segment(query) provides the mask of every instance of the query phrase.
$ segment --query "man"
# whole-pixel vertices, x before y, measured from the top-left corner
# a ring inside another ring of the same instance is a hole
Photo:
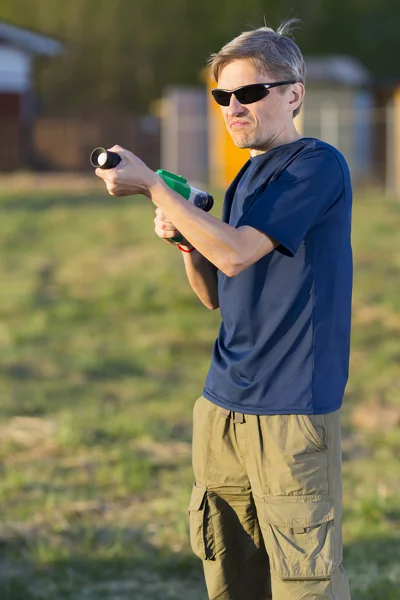
[[[160,238],[171,238],[181,232],[185,239],[180,245],[189,282],[203,303],[210,309],[220,307],[222,322],[202,396],[197,400],[194,410],[193,461],[195,479],[190,506],[190,531],[193,550],[202,560],[210,600],[265,600],[270,597],[270,584],[274,600],[350,600],[348,578],[342,566],[341,508],[341,458],[339,412],[348,375],[352,274],[352,257],[350,240],[351,186],[347,165],[339,151],[317,139],[300,137],[293,123],[304,99],[305,64],[299,48],[287,35],[290,21],[276,32],[266,27],[243,33],[210,58],[210,70],[219,87],[213,93],[235,145],[250,149],[250,157],[226,193],[222,221],[196,208],[172,191],[134,155],[116,146],[123,160],[113,171],[96,170],[112,195],[145,194],[157,205],[155,229]]]

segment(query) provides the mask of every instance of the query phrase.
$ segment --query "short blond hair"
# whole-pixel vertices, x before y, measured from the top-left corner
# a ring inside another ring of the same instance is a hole
[[[222,70],[226,65],[236,60],[248,59],[261,71],[265,71],[278,80],[291,80],[305,84],[306,68],[304,58],[297,44],[289,36],[296,25],[301,21],[297,18],[292,18],[283,22],[276,31],[266,26],[242,33],[224,46],[219,52],[211,55],[208,64],[211,78],[217,81]],[[300,111],[301,105],[293,113],[294,118]],[[287,86],[282,86],[279,90],[283,95]]]

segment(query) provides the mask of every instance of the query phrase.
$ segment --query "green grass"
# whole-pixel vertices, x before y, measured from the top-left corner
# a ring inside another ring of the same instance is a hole
[[[204,309],[187,284],[179,251],[160,242],[153,233],[153,208],[145,198],[114,199],[101,192],[69,196],[58,192],[34,194],[3,194],[0,198],[0,353],[0,600],[128,600],[204,600],[206,596],[200,564],[192,555],[188,543],[186,514],[192,479],[190,456],[192,406],[201,392],[219,322],[219,312]],[[355,282],[352,369],[343,413],[344,435],[345,565],[352,579],[353,600],[396,600],[400,583],[400,529],[399,430],[369,433],[351,430],[351,411],[358,403],[373,400],[389,405],[399,403],[400,297],[398,293],[398,271],[400,264],[400,204],[392,199],[366,195],[356,199],[354,217]]]

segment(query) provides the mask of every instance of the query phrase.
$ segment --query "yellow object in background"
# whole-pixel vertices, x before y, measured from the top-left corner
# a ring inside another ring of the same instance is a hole
[[[394,182],[393,190],[396,196],[400,198],[400,87],[395,91],[393,100],[394,108],[394,131],[393,148],[394,158],[393,162]]]
[[[218,86],[207,76],[208,112],[208,147],[210,184],[212,189],[219,189],[226,190],[240,169],[250,157],[248,149],[240,149],[235,146],[227,129],[222,116],[220,108],[214,100],[211,94],[211,90]]]
[[[215,83],[204,72],[204,77],[207,86],[208,104],[208,145],[209,167],[209,176],[211,188],[216,189],[226,190],[240,169],[250,157],[249,150],[236,147],[227,129],[222,116],[220,108],[212,97],[211,92],[213,88],[217,87]],[[302,111],[294,121],[299,132],[302,133]]]

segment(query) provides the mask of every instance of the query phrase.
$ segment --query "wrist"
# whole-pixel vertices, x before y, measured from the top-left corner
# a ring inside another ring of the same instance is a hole
[[[193,252],[196,249],[189,243],[183,243],[181,244],[177,244],[178,249],[182,251],[182,252],[189,253]]]
[[[157,203],[155,201],[154,196],[161,192],[167,190],[165,189],[170,189],[158,173],[152,172],[153,177],[148,183],[147,188],[148,196],[153,202],[157,207]]]

